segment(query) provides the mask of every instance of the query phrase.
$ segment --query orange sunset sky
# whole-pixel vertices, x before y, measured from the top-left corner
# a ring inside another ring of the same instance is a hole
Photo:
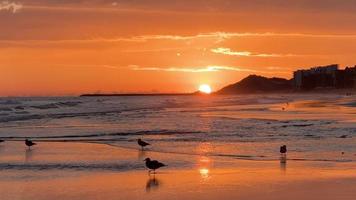
[[[356,64],[356,2],[352,0],[195,0],[34,0],[0,1],[0,96],[14,96],[77,95],[82,93],[139,92],[194,92],[200,84],[210,84],[214,90],[237,81],[250,74],[291,78],[292,71],[298,68],[337,63],[344,67]]]

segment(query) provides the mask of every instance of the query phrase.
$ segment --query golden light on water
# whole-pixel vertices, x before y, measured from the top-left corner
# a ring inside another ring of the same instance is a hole
[[[210,94],[212,91],[211,87],[210,86],[206,84],[203,84],[199,86],[199,91],[206,94]]]
[[[199,171],[200,174],[203,179],[209,178],[209,169],[207,168],[200,168]]]
[[[198,160],[198,170],[200,175],[203,180],[208,180],[210,178],[210,174],[211,160],[210,158],[205,156],[201,156]]]

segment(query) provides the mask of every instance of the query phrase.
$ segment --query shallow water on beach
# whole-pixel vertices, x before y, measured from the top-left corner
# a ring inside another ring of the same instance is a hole
[[[284,144],[288,145],[288,159],[293,160],[356,162],[356,96],[349,96],[326,94],[322,95],[308,94],[293,94],[291,95],[254,95],[232,96],[164,96],[124,97],[90,97],[0,98],[0,137],[6,140],[21,140],[28,138],[37,141],[60,141],[64,142],[73,141],[101,143],[131,149],[137,149],[136,138],[142,138],[152,144],[148,149],[153,152],[172,153],[187,155],[195,155],[224,157],[237,159],[260,160],[279,160],[279,146]]]
[[[172,199],[193,199],[200,200],[233,199],[278,200],[287,199],[296,200],[300,199],[321,200],[353,200],[356,193],[354,187],[356,183],[355,162],[305,161],[299,161],[289,160],[282,157],[277,161],[251,161],[215,156],[188,155],[169,153],[163,153],[118,147],[102,144],[70,142],[41,142],[35,147],[30,150],[24,147],[20,141],[11,141],[1,145],[0,156],[0,191],[2,200],[25,200],[30,199],[45,200],[49,199],[56,200],[67,199],[76,200],[85,199],[89,200],[104,199],[153,199],[157,200]],[[161,161],[169,166],[159,169],[157,173],[148,175],[143,163],[144,157],[150,157]]]

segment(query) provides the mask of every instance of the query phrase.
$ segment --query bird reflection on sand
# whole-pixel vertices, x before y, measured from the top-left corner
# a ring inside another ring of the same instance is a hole
[[[33,156],[33,151],[35,150],[30,149],[26,149],[25,154],[25,162],[27,162],[31,161]]]
[[[155,176],[154,174],[153,176],[149,176],[149,178],[146,184],[146,192],[150,192],[151,190],[155,190],[159,188],[160,184],[160,182]]]
[[[282,172],[286,172],[287,164],[287,157],[284,153],[284,155],[281,155],[280,160],[280,168]]]

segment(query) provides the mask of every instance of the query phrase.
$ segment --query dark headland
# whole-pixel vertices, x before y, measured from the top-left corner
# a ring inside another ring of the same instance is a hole
[[[249,76],[236,83],[227,86],[214,93],[217,94],[238,94],[259,93],[265,93],[286,92],[291,92],[293,89],[293,85],[291,80],[289,80],[281,78],[267,78],[262,76],[254,75],[249,75]]]
[[[332,65],[312,67],[309,69],[293,71],[293,78],[291,79],[278,78],[278,77],[269,78],[257,75],[250,75],[240,81],[225,87],[213,93],[219,95],[247,94],[266,93],[280,93],[303,92],[331,92],[346,91],[347,93],[356,92],[356,66],[352,67],[347,67],[341,71],[338,64],[333,64]],[[86,97],[109,96],[180,96],[201,95],[205,95],[198,91],[191,93],[145,93],[141,94],[139,93],[131,94],[133,93],[123,94],[86,94],[80,95]]]

